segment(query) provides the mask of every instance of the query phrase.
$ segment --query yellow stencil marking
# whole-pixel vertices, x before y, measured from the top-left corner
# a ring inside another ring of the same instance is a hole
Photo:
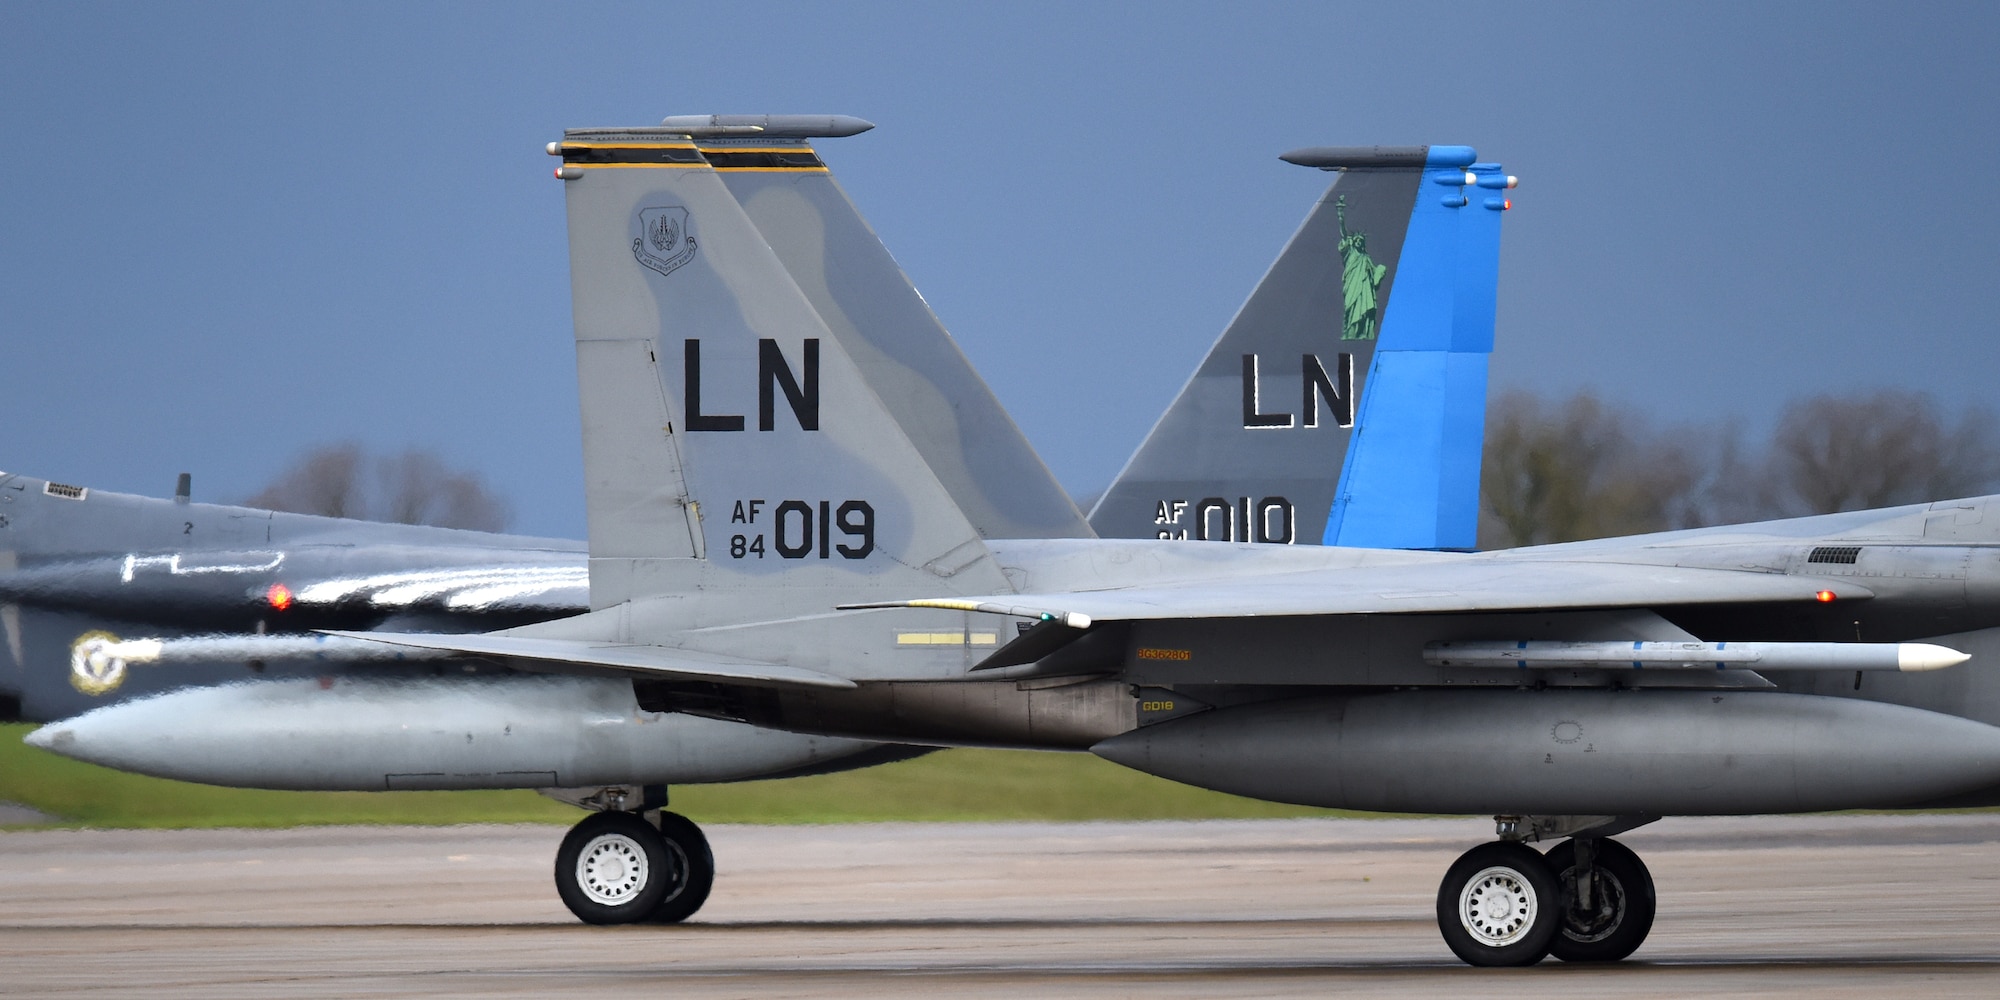
[[[897,634],[897,645],[902,646],[935,646],[939,645],[960,646],[964,645],[981,646],[993,646],[997,644],[998,636],[996,632],[965,632],[961,631],[923,632],[904,631]]]

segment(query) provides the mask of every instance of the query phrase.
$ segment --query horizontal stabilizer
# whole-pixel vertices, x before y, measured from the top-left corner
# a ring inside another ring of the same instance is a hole
[[[1087,630],[1071,627],[1061,620],[1050,619],[1033,626],[969,669],[976,672],[1034,663],[1073,643],[1087,634]]]
[[[1085,592],[1001,595],[956,599],[949,604],[936,600],[896,601],[894,606],[945,607],[1075,621],[1149,620],[1323,615],[1546,611],[1598,608],[1796,602],[1802,605],[1873,597],[1872,592],[1849,581],[1734,571],[1601,563],[1561,563],[1511,559],[1469,561],[1447,557],[1448,561],[1391,567],[1325,569],[1271,575],[1243,581],[1194,583]]]
[[[356,632],[326,630],[326,635],[463,654],[521,659],[552,665],[568,664],[647,676],[763,686],[797,686],[842,689],[855,688],[853,681],[814,670],[647,645],[489,635]]]

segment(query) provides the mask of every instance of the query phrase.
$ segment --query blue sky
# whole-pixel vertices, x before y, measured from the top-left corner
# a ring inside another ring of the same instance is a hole
[[[1994,320],[2000,294],[1987,172],[2000,154],[2000,9],[1983,5],[1741,4],[340,4],[15,4],[0,5],[0,133],[13,153],[0,210],[0,469],[161,496],[188,470],[201,500],[240,500],[311,444],[352,438],[382,452],[422,446],[481,472],[515,505],[517,530],[581,537],[583,522],[561,194],[541,147],[567,126],[651,123],[667,113],[834,112],[871,118],[877,131],[820,147],[844,184],[1066,486],[1089,493],[1114,474],[1289,235],[1327,178],[1277,161],[1287,148],[1325,144],[1469,143],[1523,178],[1504,232],[1495,388],[1592,389],[1662,423],[1724,419],[1760,429],[1795,395],[1901,387],[1929,389],[1950,407],[1990,401],[2000,366]]]

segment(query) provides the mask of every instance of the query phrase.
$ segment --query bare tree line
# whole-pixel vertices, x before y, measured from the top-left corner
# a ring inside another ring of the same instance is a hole
[[[1769,441],[1748,446],[1737,428],[1727,422],[1663,428],[1584,393],[1556,403],[1519,390],[1496,396],[1488,409],[1483,457],[1479,546],[1489,549],[1888,506],[2000,492],[2000,427],[1992,410],[1976,407],[1949,418],[1928,394],[1891,390],[1863,396],[1816,395],[1787,406]],[[391,456],[370,456],[357,444],[345,443],[312,448],[250,500],[248,506],[318,515],[492,531],[504,530],[512,516],[507,504],[476,473],[450,468],[432,452],[411,449]]]
[[[414,449],[387,456],[369,456],[358,444],[344,443],[311,448],[255,496],[245,501],[246,506],[305,514],[488,531],[504,530],[512,518],[506,502],[491,491],[477,473],[449,468],[435,453]]]
[[[1586,393],[1555,403],[1523,391],[1500,394],[1489,407],[1484,451],[1479,545],[1487,549],[1864,509],[2000,492],[2000,434],[1993,411],[1976,407],[1949,418],[1928,394],[1891,390],[1862,396],[1816,395],[1788,405],[1768,442],[1752,445],[1727,421],[1662,429]]]

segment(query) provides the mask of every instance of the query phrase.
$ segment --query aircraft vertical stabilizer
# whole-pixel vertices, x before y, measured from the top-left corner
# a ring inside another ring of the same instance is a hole
[[[1286,154],[1289,161],[1340,173],[1090,516],[1101,536],[1328,544],[1402,548],[1470,548],[1476,521],[1486,362],[1491,349],[1499,225],[1507,178],[1465,146],[1318,148]]]
[[[1489,357],[1493,349],[1501,220],[1513,182],[1496,163],[1440,163],[1434,152],[1412,212],[1409,233],[1400,256],[1401,292],[1384,310],[1380,342],[1368,372],[1372,390],[1365,394],[1323,539],[1325,544],[1368,547],[1471,549],[1475,546]]]
[[[698,590],[757,589],[762,603],[825,607],[824,594],[899,588],[983,590],[1008,587],[979,536],[707,161],[685,134],[659,128],[571,130],[557,147],[566,184],[584,439],[593,607],[603,608],[639,597]]]
[[[769,129],[752,137],[702,136],[698,147],[745,210],[792,277],[982,538],[1091,537],[1090,528],[1076,507],[804,137],[770,136]]]

